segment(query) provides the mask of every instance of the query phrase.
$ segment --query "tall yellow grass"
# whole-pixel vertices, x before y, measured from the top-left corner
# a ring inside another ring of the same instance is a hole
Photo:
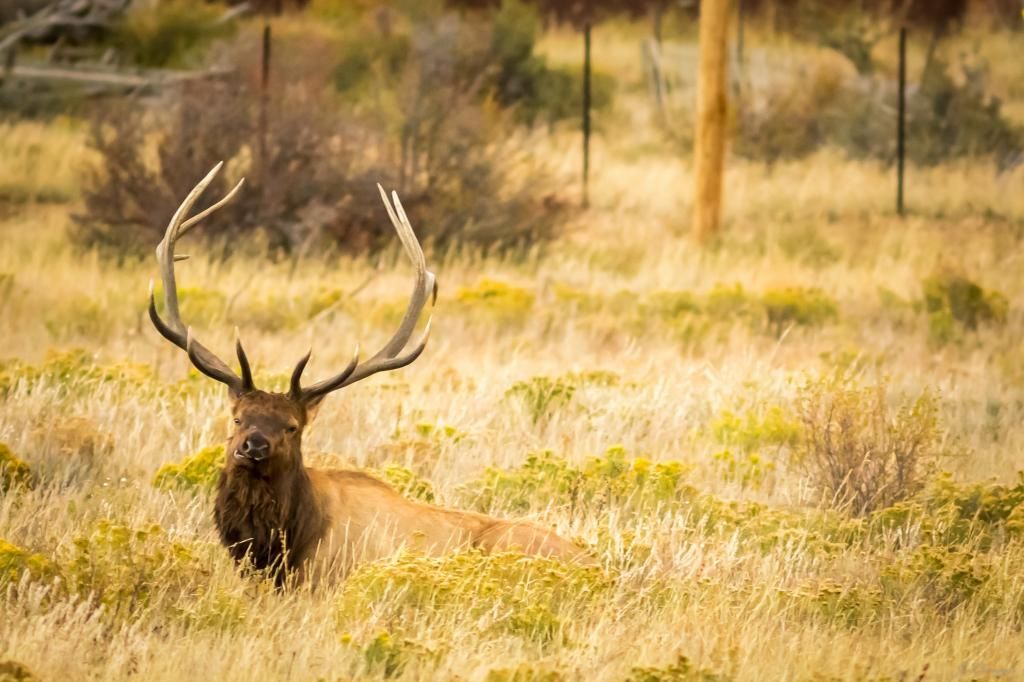
[[[104,371],[138,362],[156,371],[134,380],[26,378],[4,363],[0,376],[21,376],[0,396],[0,439],[33,468],[37,485],[0,496],[0,539],[66,563],[101,520],[136,528],[161,524],[164,542],[188,545],[202,568],[183,577],[171,555],[152,568],[149,604],[117,613],[39,579],[1,583],[0,658],[20,661],[42,679],[378,679],[390,672],[376,651],[412,651],[407,664],[389,673],[416,680],[623,680],[637,667],[661,668],[661,679],[702,679],[695,670],[714,671],[724,679],[989,679],[1024,675],[1022,541],[1006,539],[994,555],[964,541],[990,575],[984,596],[949,611],[934,605],[931,582],[906,590],[905,600],[874,612],[869,594],[915,546],[917,528],[829,555],[807,537],[767,545],[739,531],[714,533],[714,520],[684,509],[634,516],[616,503],[596,515],[553,504],[530,515],[595,547],[619,597],[607,608],[567,609],[563,639],[547,640],[485,631],[450,604],[433,611],[401,610],[403,594],[388,592],[362,621],[338,623],[344,585],[318,592],[276,593],[240,574],[216,544],[207,497],[158,490],[149,483],[158,467],[223,440],[225,397],[219,387],[191,379],[186,358],[155,335],[143,311],[154,262],[117,264],[70,248],[65,238],[85,157],[82,129],[69,124],[0,127],[0,194],[8,198],[0,213],[0,329],[0,357],[42,367],[49,351],[82,347]],[[624,129],[598,138],[593,158],[592,208],[571,218],[565,236],[542,255],[518,259],[431,253],[441,290],[429,348],[418,362],[401,372],[370,380],[329,399],[305,442],[312,463],[401,464],[429,480],[441,503],[465,503],[464,489],[489,467],[513,471],[533,451],[550,448],[575,465],[620,443],[631,456],[684,462],[688,486],[727,500],[755,500],[780,513],[802,514],[808,502],[807,482],[780,461],[771,486],[746,487],[716,466],[714,424],[726,411],[792,410],[803,377],[830,372],[844,358],[861,363],[869,376],[889,375],[896,394],[937,391],[949,468],[958,481],[1013,481],[1024,442],[1024,335],[1021,229],[1024,224],[1024,167],[1001,175],[979,161],[909,171],[909,218],[894,216],[892,172],[875,164],[850,162],[830,152],[772,167],[733,161],[726,180],[726,226],[720,242],[702,251],[688,238],[690,164],[670,151],[630,152],[647,134]],[[388,338],[411,274],[398,255],[378,273],[360,259],[308,257],[299,264],[209,259],[197,245],[179,269],[182,286],[219,294],[196,328],[203,341],[226,355],[233,325],[241,322],[251,360],[267,376],[286,372],[314,338],[310,376],[326,375],[346,361],[357,339],[368,349]],[[819,288],[837,301],[838,318],[816,327],[790,326],[775,334],[741,320],[718,319],[703,333],[613,302],[624,291],[634,303],[667,292],[706,293],[736,283],[750,296],[788,287]],[[966,333],[958,343],[936,345],[920,303],[922,279],[942,268],[959,271],[1008,297],[1007,323]],[[597,370],[618,374],[616,386],[581,388],[571,404],[536,422],[506,391],[519,380]],[[565,196],[572,196],[578,140],[565,133],[523,137],[563,177]],[[524,289],[533,299],[479,305],[466,293],[484,279]],[[801,610],[824,602],[872,612],[865,618],[818,617]],[[633,64],[635,43],[627,32],[597,65]],[[312,320],[302,314],[311,298],[337,288],[342,302]],[[430,442],[417,424],[451,425],[466,437]],[[547,50],[568,64],[571,36],[555,36]],[[82,455],[84,440],[109,437],[112,450]],[[691,673],[667,672],[681,654],[692,662]],[[382,630],[410,644],[371,644]],[[165,391],[181,379],[194,389]]]

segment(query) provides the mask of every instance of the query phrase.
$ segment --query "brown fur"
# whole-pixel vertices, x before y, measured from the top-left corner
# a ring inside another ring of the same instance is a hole
[[[592,559],[582,550],[549,530],[525,521],[507,521],[472,512],[448,509],[406,499],[382,482],[362,472],[305,468],[301,451],[302,432],[315,415],[317,404],[304,405],[287,395],[253,391],[233,398],[232,410],[236,425],[228,443],[226,464],[218,484],[214,518],[222,541],[237,562],[247,557],[254,567],[271,571],[280,585],[288,575],[316,580],[342,575],[357,561],[386,556],[404,547],[436,555],[461,548],[476,547],[488,551],[519,550],[527,553],[592,563]],[[234,454],[254,433],[269,442],[269,456],[257,464]]]

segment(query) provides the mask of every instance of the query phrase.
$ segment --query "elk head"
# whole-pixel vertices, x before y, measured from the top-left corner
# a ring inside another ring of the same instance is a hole
[[[238,374],[197,340],[180,318],[174,264],[189,257],[173,253],[176,241],[204,218],[228,203],[243,185],[242,180],[222,199],[192,218],[184,220],[194,204],[222,167],[220,162],[190,192],[172,217],[163,239],[156,249],[163,287],[165,319],[157,312],[152,281],[150,285],[149,316],[159,333],[186,353],[194,366],[205,375],[228,386],[234,426],[227,447],[226,471],[242,470],[263,478],[271,478],[302,466],[301,439],[303,430],[312,420],[323,398],[329,394],[379,372],[401,368],[415,361],[426,347],[430,329],[429,319],[421,337],[404,353],[427,300],[436,301],[437,288],[435,275],[427,270],[422,250],[396,193],[392,193],[393,205],[378,183],[381,197],[406,252],[415,266],[415,283],[409,303],[398,329],[387,344],[365,362],[359,362],[358,345],[352,359],[338,374],[307,386],[303,385],[302,374],[310,358],[311,350],[299,360],[292,373],[288,393],[274,393],[256,389],[247,356],[236,330],[236,353],[240,369]]]

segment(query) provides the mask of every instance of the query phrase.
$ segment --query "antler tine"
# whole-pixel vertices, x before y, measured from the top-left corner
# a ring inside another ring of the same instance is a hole
[[[173,248],[178,236],[178,231],[184,217],[212,181],[223,165],[222,161],[216,164],[208,173],[189,193],[172,216],[164,235],[156,249],[156,253],[164,285],[165,308],[170,319],[169,326],[181,334],[185,333],[185,328],[180,319],[180,315],[176,293],[176,282],[173,264],[177,259],[173,253]]]
[[[244,392],[252,389],[252,379],[240,340],[237,345],[239,360],[242,366],[242,376],[237,375],[227,364],[190,335],[180,316],[174,262],[188,258],[174,255],[174,245],[179,238],[203,219],[222,207],[236,195],[245,180],[241,181],[220,200],[197,215],[187,220],[183,220],[202,193],[211,183],[224,164],[220,161],[188,194],[173,215],[162,239],[156,249],[156,253],[163,285],[166,320],[161,318],[156,310],[154,287],[151,281],[149,296],[149,316],[159,333],[187,353],[195,366],[206,375],[228,385],[235,391]]]
[[[231,201],[244,185],[245,181],[244,176],[223,198],[203,211],[182,223],[177,233],[177,239],[185,234],[193,227],[208,216],[218,210]]]
[[[418,358],[425,348],[430,334],[431,322],[429,318],[423,333],[410,351],[403,355],[398,355],[408,344],[429,297],[431,304],[436,302],[437,284],[435,275],[427,269],[422,247],[417,239],[397,193],[393,192],[394,206],[383,189],[378,183],[378,189],[390,219],[408,256],[413,263],[415,271],[415,281],[409,303],[397,330],[388,343],[364,363],[358,363],[358,347],[355,357],[341,373],[305,389],[299,389],[299,377],[308,359],[308,355],[301,360],[293,373],[292,390],[307,401],[319,398],[334,390],[345,387],[379,372],[393,370],[410,364]]]
[[[191,326],[186,331],[186,351],[190,360],[197,369],[208,377],[232,387],[241,386],[241,379],[230,370],[210,365],[199,354],[198,342],[192,337]]]
[[[422,248],[414,233],[397,193],[393,191],[394,205],[393,207],[382,187],[378,183],[378,189],[390,219],[408,256],[413,263],[416,274],[414,288],[410,298],[409,304],[397,330],[388,343],[365,363],[357,367],[349,378],[344,382],[343,386],[350,385],[375,373],[405,366],[415,360],[424,349],[429,335],[430,319],[423,334],[411,352],[402,357],[396,357],[408,343],[426,304],[429,290],[432,301],[436,301],[436,276],[427,269]]]

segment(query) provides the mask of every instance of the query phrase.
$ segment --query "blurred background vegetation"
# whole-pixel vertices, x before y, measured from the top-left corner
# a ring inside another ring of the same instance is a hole
[[[276,254],[326,247],[359,254],[391,242],[379,215],[374,182],[398,189],[421,236],[436,246],[505,251],[540,248],[557,235],[568,211],[575,210],[579,191],[554,172],[558,163],[531,153],[523,140],[579,129],[584,87],[579,63],[545,53],[540,44],[546,32],[594,27],[594,53],[601,53],[603,36],[612,32],[632,34],[642,66],[629,80],[598,67],[590,80],[590,100],[599,136],[643,126],[648,145],[668,146],[685,159],[691,152],[697,2],[661,0],[474,0],[375,2],[368,0],[318,0],[223,3],[194,0],[16,0],[0,9],[0,53],[4,55],[0,116],[15,119],[60,119],[88,129],[89,161],[81,170],[83,203],[69,236],[78,246],[124,257],[147,252],[185,191],[216,161],[228,160],[223,186],[245,174],[249,187],[209,231],[227,245],[246,234]],[[731,153],[769,166],[832,147],[847,157],[892,165],[895,155],[896,67],[893,37],[901,26],[909,26],[916,51],[908,96],[908,158],[925,167],[967,157],[989,157],[1001,173],[1024,161],[1022,80],[993,78],[987,53],[960,40],[946,50],[950,37],[972,28],[1020,35],[1021,18],[1018,0],[858,0],[745,0],[738,6],[732,58]]]

